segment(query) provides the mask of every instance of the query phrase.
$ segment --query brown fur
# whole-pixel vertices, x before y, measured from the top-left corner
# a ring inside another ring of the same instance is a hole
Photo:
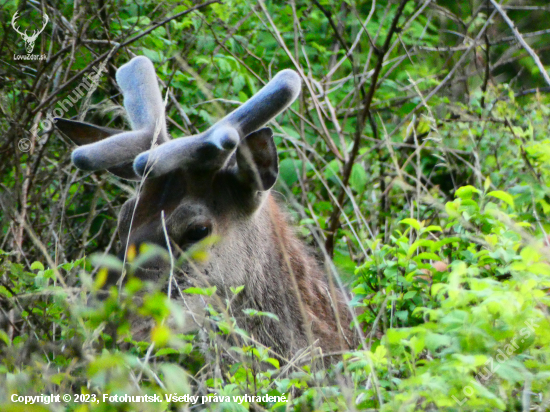
[[[220,297],[229,299],[233,296],[229,287],[246,286],[238,297],[234,299],[231,311],[239,327],[249,332],[255,339],[284,356],[288,356],[314,343],[326,353],[349,349],[353,341],[353,334],[350,328],[351,317],[342,292],[330,286],[323,271],[305,245],[299,240],[287,223],[287,218],[269,191],[262,194],[262,199],[253,201],[258,207],[254,212],[246,209],[247,197],[259,195],[254,191],[250,192],[231,174],[217,174],[213,180],[177,171],[170,175],[146,181],[135,211],[133,227],[129,227],[136,200],[130,199],[121,212],[119,228],[123,243],[138,245],[144,242],[156,243],[166,248],[160,217],[161,209],[165,212],[168,233],[173,242],[172,249],[186,250],[187,245],[179,239],[189,222],[198,220],[212,223],[212,233],[221,239],[209,248],[208,262],[192,262],[176,271],[176,278],[181,285],[216,286]],[[155,281],[166,276],[167,262],[154,261],[144,267],[138,276]],[[265,317],[247,317],[241,311],[248,308],[276,314],[280,321]]]

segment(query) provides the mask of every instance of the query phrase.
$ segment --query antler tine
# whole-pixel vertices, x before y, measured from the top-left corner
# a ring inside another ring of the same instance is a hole
[[[36,39],[42,32],[45,28],[49,20],[49,18],[48,16],[44,11],[43,16],[43,25],[41,29],[37,30],[33,30],[33,34],[29,37],[31,40],[36,40]]]
[[[134,169],[138,175],[142,176],[146,173],[150,176],[159,176],[178,168],[194,167],[203,170],[217,170],[223,166],[234,151],[237,145],[245,136],[259,129],[285,109],[298,97],[301,87],[301,81],[299,75],[292,70],[288,69],[280,72],[254,96],[237,109],[218,122],[204,133],[186,138],[173,140],[139,155],[134,162]]]
[[[277,74],[267,85],[241,106],[223,119],[219,123],[227,124],[239,130],[241,138],[259,129],[293,103],[300,93],[301,87],[301,80],[298,74],[294,71],[290,69],[285,69]]]
[[[49,17],[44,11],[43,16],[43,22],[44,20],[43,26],[41,30],[43,30],[46,26],[49,21]]]
[[[81,169],[90,171],[111,168],[131,161],[140,153],[151,148],[156,138],[159,144],[169,141],[166,129],[164,105],[159,88],[153,64],[149,59],[143,56],[138,56],[119,68],[116,74],[116,80],[122,90],[124,98],[124,104],[132,126],[132,131],[124,132],[94,143],[79,147],[72,154],[73,163]]]
[[[19,17],[18,12],[17,10],[16,13],[13,15],[11,23],[12,23],[12,26],[16,32],[22,36],[26,36],[26,29],[24,34],[16,26],[16,21]]]

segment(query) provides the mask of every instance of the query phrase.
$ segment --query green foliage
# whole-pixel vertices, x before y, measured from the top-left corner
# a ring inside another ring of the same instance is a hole
[[[357,269],[358,277],[355,283],[356,305],[367,308],[359,319],[366,325],[372,325],[374,316],[387,316],[391,323],[378,347],[385,355],[385,373],[393,377],[392,385],[381,389],[389,411],[415,404],[427,409],[432,405],[439,409],[464,407],[473,410],[513,409],[522,403],[517,401],[526,390],[546,394],[550,383],[550,353],[547,349],[550,337],[548,318],[550,275],[550,263],[547,259],[548,248],[545,241],[535,241],[533,227],[529,222],[519,221],[514,213],[512,196],[504,191],[483,192],[469,185],[457,190],[456,199],[444,205],[447,215],[440,226],[423,227],[423,222],[408,218],[401,222],[410,226],[404,233],[398,232],[389,245],[373,245],[373,258]],[[361,362],[357,353],[351,362]],[[370,402],[364,406],[379,406],[377,402]],[[500,206],[494,199],[503,200]],[[374,389],[368,394],[372,400]],[[363,356],[373,356],[370,351]]]
[[[486,190],[491,185],[487,179],[484,191],[469,185],[458,189],[455,200],[446,203],[438,226],[408,217],[399,222],[389,243],[371,242],[371,257],[357,268],[353,287],[355,307],[363,309],[356,322],[368,336],[362,348],[344,355],[344,360],[327,370],[305,365],[299,371],[282,373],[280,363],[268,350],[254,345],[234,346],[228,350],[237,361],[220,363],[215,354],[216,334],[209,333],[210,349],[198,352],[196,336],[174,334],[169,318],[177,319],[179,308],[154,286],[131,278],[120,295],[115,287],[107,299],[95,300],[94,286],[81,261],[48,270],[39,262],[34,262],[29,273],[20,265],[4,260],[2,276],[10,278],[10,287],[1,289],[2,297],[15,299],[27,308],[19,314],[25,324],[32,327],[33,334],[0,333],[4,393],[36,394],[48,391],[92,393],[103,401],[84,406],[69,402],[67,410],[104,410],[117,407],[117,402],[102,399],[103,394],[164,395],[200,393],[191,383],[201,379],[205,389],[219,396],[287,396],[297,410],[322,409],[335,411],[349,408],[349,389],[356,407],[393,411],[402,408],[490,410],[516,408],[527,390],[545,395],[550,384],[550,324],[548,320],[550,273],[546,242],[536,240],[536,226],[518,219],[510,193]],[[235,320],[210,308],[210,316],[221,334],[247,336],[235,327]],[[82,287],[76,293],[55,285],[70,273],[80,275]],[[247,410],[250,404],[216,401],[204,405],[215,410]],[[135,337],[131,324],[142,318],[150,320],[149,336]],[[287,403],[258,403],[271,411],[286,407]],[[335,384],[337,376],[346,376],[352,383],[351,388]],[[190,288],[185,293],[213,295],[214,290]],[[276,317],[269,313],[247,310],[246,315]],[[169,402],[154,404],[151,410],[166,410]],[[221,368],[222,375],[204,372]],[[128,407],[141,409],[140,403],[130,403]],[[50,342],[41,348],[40,341]]]

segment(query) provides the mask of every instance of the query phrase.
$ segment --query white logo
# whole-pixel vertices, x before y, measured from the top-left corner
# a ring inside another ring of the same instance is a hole
[[[27,29],[22,33],[16,25],[16,20],[19,18],[17,11],[13,16],[11,23],[12,26],[17,33],[21,35],[25,43],[25,47],[28,54],[31,54],[34,48],[35,42],[38,37],[42,32],[45,28],[49,20],[48,14],[44,13],[42,17],[43,23],[43,27],[39,30],[34,30],[32,35],[27,35]]]

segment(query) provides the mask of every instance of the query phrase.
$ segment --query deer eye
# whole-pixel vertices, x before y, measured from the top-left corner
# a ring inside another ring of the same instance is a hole
[[[210,234],[211,228],[210,226],[202,224],[197,224],[189,227],[185,233],[185,239],[188,241],[196,242],[206,237]]]

